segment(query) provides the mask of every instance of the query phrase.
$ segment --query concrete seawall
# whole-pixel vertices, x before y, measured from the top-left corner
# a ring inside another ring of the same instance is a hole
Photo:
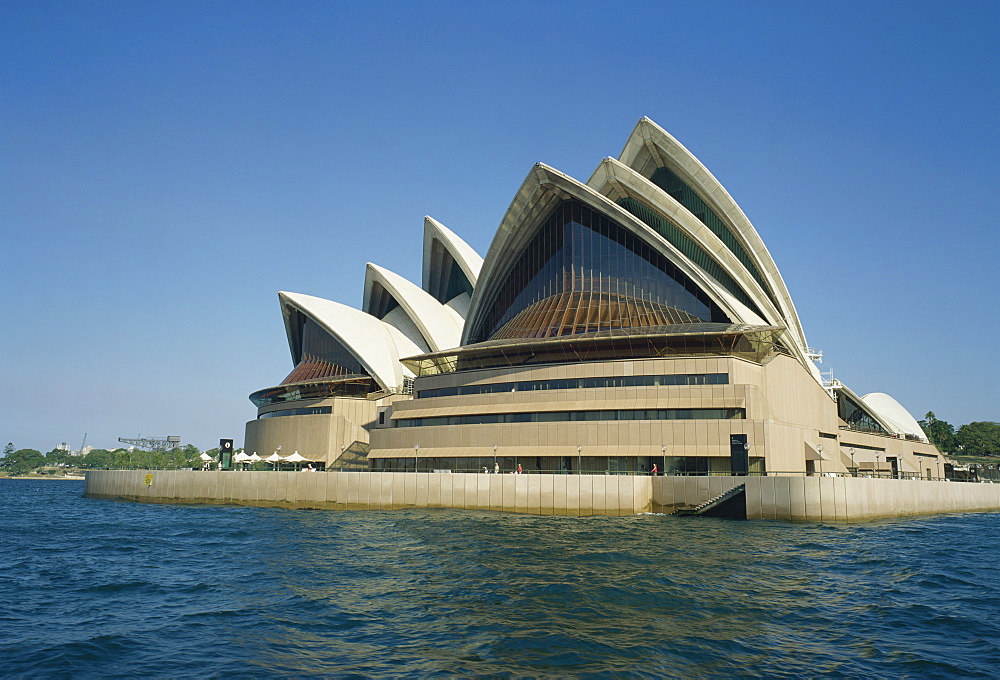
[[[622,516],[646,512],[668,512],[712,499],[739,484],[746,484],[747,518],[837,522],[849,522],[884,517],[959,512],[1000,511],[1000,484],[983,484],[841,477],[669,477],[529,474],[519,475],[347,472],[306,473],[282,472],[127,471],[88,471],[85,486],[85,496],[152,502],[204,503],[343,510],[412,508],[417,507],[489,510],[527,514],[587,516],[594,515]]]

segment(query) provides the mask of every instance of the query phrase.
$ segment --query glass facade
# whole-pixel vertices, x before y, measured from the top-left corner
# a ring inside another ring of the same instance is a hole
[[[665,386],[690,385],[722,385],[729,384],[729,374],[676,374],[671,375],[626,376],[581,378],[509,382],[420,390],[416,392],[416,398],[429,398],[449,396],[571,389]]]
[[[745,419],[745,408],[698,409],[645,409],[543,412],[523,413],[489,414],[401,419],[395,421],[396,427],[411,427],[514,423],[574,422],[668,420],[704,420]]]
[[[290,374],[280,383],[284,385],[333,378],[367,378],[371,377],[361,364],[347,348],[311,318],[297,310],[293,310],[291,335],[298,359],[297,363]]]
[[[250,395],[250,400],[258,408],[273,404],[310,399],[320,399],[332,397],[342,397],[365,398],[370,393],[380,389],[376,382],[369,378],[355,378],[339,380],[323,380],[314,382],[287,384],[258,391]]]
[[[439,241],[434,240],[431,249],[431,273],[428,283],[428,291],[438,302],[445,304],[459,295],[466,293],[471,297],[473,290],[473,286],[451,253]]]
[[[464,293],[471,297],[473,293],[473,286],[457,262],[452,258],[443,303],[445,303]]]
[[[859,431],[885,435],[889,434],[870,414],[852,399],[843,392],[838,392],[838,416],[847,423],[849,429]]]
[[[524,474],[539,473],[611,475],[650,475],[653,465],[657,467],[658,475],[675,476],[703,476],[732,474],[729,458],[698,456],[685,457],[667,456],[524,456],[488,455],[464,457],[414,457],[371,459],[372,471],[413,472],[415,467],[417,472],[494,472],[494,465],[499,466],[500,473],[507,474],[517,471],[519,464]],[[749,475],[766,475],[763,459],[752,458]]]
[[[377,318],[384,319],[391,311],[399,306],[398,302],[381,283],[376,281],[372,284],[368,311]]]
[[[688,258],[721,284],[724,288],[761,318],[765,318],[753,300],[733,278],[716,261],[682,230],[648,206],[633,198],[625,198],[618,201],[620,205],[648,225],[667,240]]]
[[[774,301],[773,294],[736,235],[731,232],[726,224],[690,186],[668,168],[660,167],[653,172],[650,181],[675,199],[719,237],[726,246],[747,269],[769,297]]]
[[[469,343],[476,343],[497,338],[547,338],[613,329],[701,322],[730,323],[729,319],[713,300],[669,260],[642,239],[607,217],[578,201],[570,199],[558,205],[540,227],[483,307],[484,311],[469,335]]]

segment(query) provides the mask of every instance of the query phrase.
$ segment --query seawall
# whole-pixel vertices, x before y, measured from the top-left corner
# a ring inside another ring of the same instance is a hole
[[[647,512],[668,512],[705,502],[740,484],[745,484],[747,518],[801,521],[852,522],[877,518],[959,512],[1000,511],[1000,484],[838,477],[672,477],[528,474],[521,475],[349,472],[231,472],[122,470],[86,472],[85,496],[152,502],[207,503],[340,510],[422,508],[476,509],[529,514],[586,516],[595,515],[621,516]]]

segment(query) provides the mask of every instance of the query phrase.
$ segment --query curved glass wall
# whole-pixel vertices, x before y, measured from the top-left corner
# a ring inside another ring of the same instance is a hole
[[[494,383],[422,390],[416,393],[416,398],[429,398],[451,396],[570,389],[674,386],[685,385],[722,385],[729,384],[729,375],[724,374],[682,374],[579,378]]]
[[[307,415],[332,414],[332,407],[310,407],[308,408],[297,408],[274,411],[262,414],[257,419],[292,416]]]
[[[335,381],[324,381],[294,384],[286,384],[257,391],[249,396],[252,403],[259,408],[273,404],[312,399],[320,399],[336,397],[366,398],[368,394],[380,389],[376,382],[369,378],[352,378]]]
[[[432,245],[431,264],[431,277],[429,282],[428,291],[440,304],[445,304],[459,295],[466,293],[471,297],[473,290],[473,286],[453,256],[441,242],[435,240]]]
[[[602,214],[579,201],[570,198],[558,205],[540,227],[493,293],[469,338],[470,344],[498,338],[547,338],[605,330],[669,324],[706,322],[729,323],[729,319],[708,295],[668,259],[641,238]]]
[[[665,167],[658,167],[651,176],[650,181],[675,199],[719,237],[727,247],[747,269],[773,302],[774,296],[761,274],[749,256],[738,238],[729,229],[725,223],[691,187],[672,171]]]
[[[766,319],[753,300],[735,280],[727,273],[728,272],[682,230],[644,203],[633,198],[622,198],[617,203],[641,220],[666,239],[688,258],[716,280],[727,290],[762,319]]]
[[[393,310],[399,306],[398,302],[381,283],[375,281],[372,286],[368,312],[379,319],[383,319]]]
[[[848,424],[849,429],[859,431],[885,435],[889,434],[868,412],[852,399],[842,392],[838,392],[838,416]]]
[[[702,409],[643,409],[579,411],[489,414],[401,419],[395,421],[397,427],[413,427],[455,425],[468,425],[514,423],[626,421],[659,420],[704,420],[745,419],[745,408]]]
[[[371,378],[369,374],[353,354],[340,342],[315,321],[298,310],[293,310],[293,344],[298,360],[291,373],[280,384],[285,385],[332,378]]]

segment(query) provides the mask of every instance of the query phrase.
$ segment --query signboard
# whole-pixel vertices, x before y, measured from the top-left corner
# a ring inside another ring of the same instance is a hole
[[[147,473],[146,475],[145,473],[145,485],[147,486],[151,486],[153,479],[153,474],[151,474]]]
[[[230,469],[231,467],[233,451],[233,439],[220,439],[220,446],[219,463],[220,469]]]

